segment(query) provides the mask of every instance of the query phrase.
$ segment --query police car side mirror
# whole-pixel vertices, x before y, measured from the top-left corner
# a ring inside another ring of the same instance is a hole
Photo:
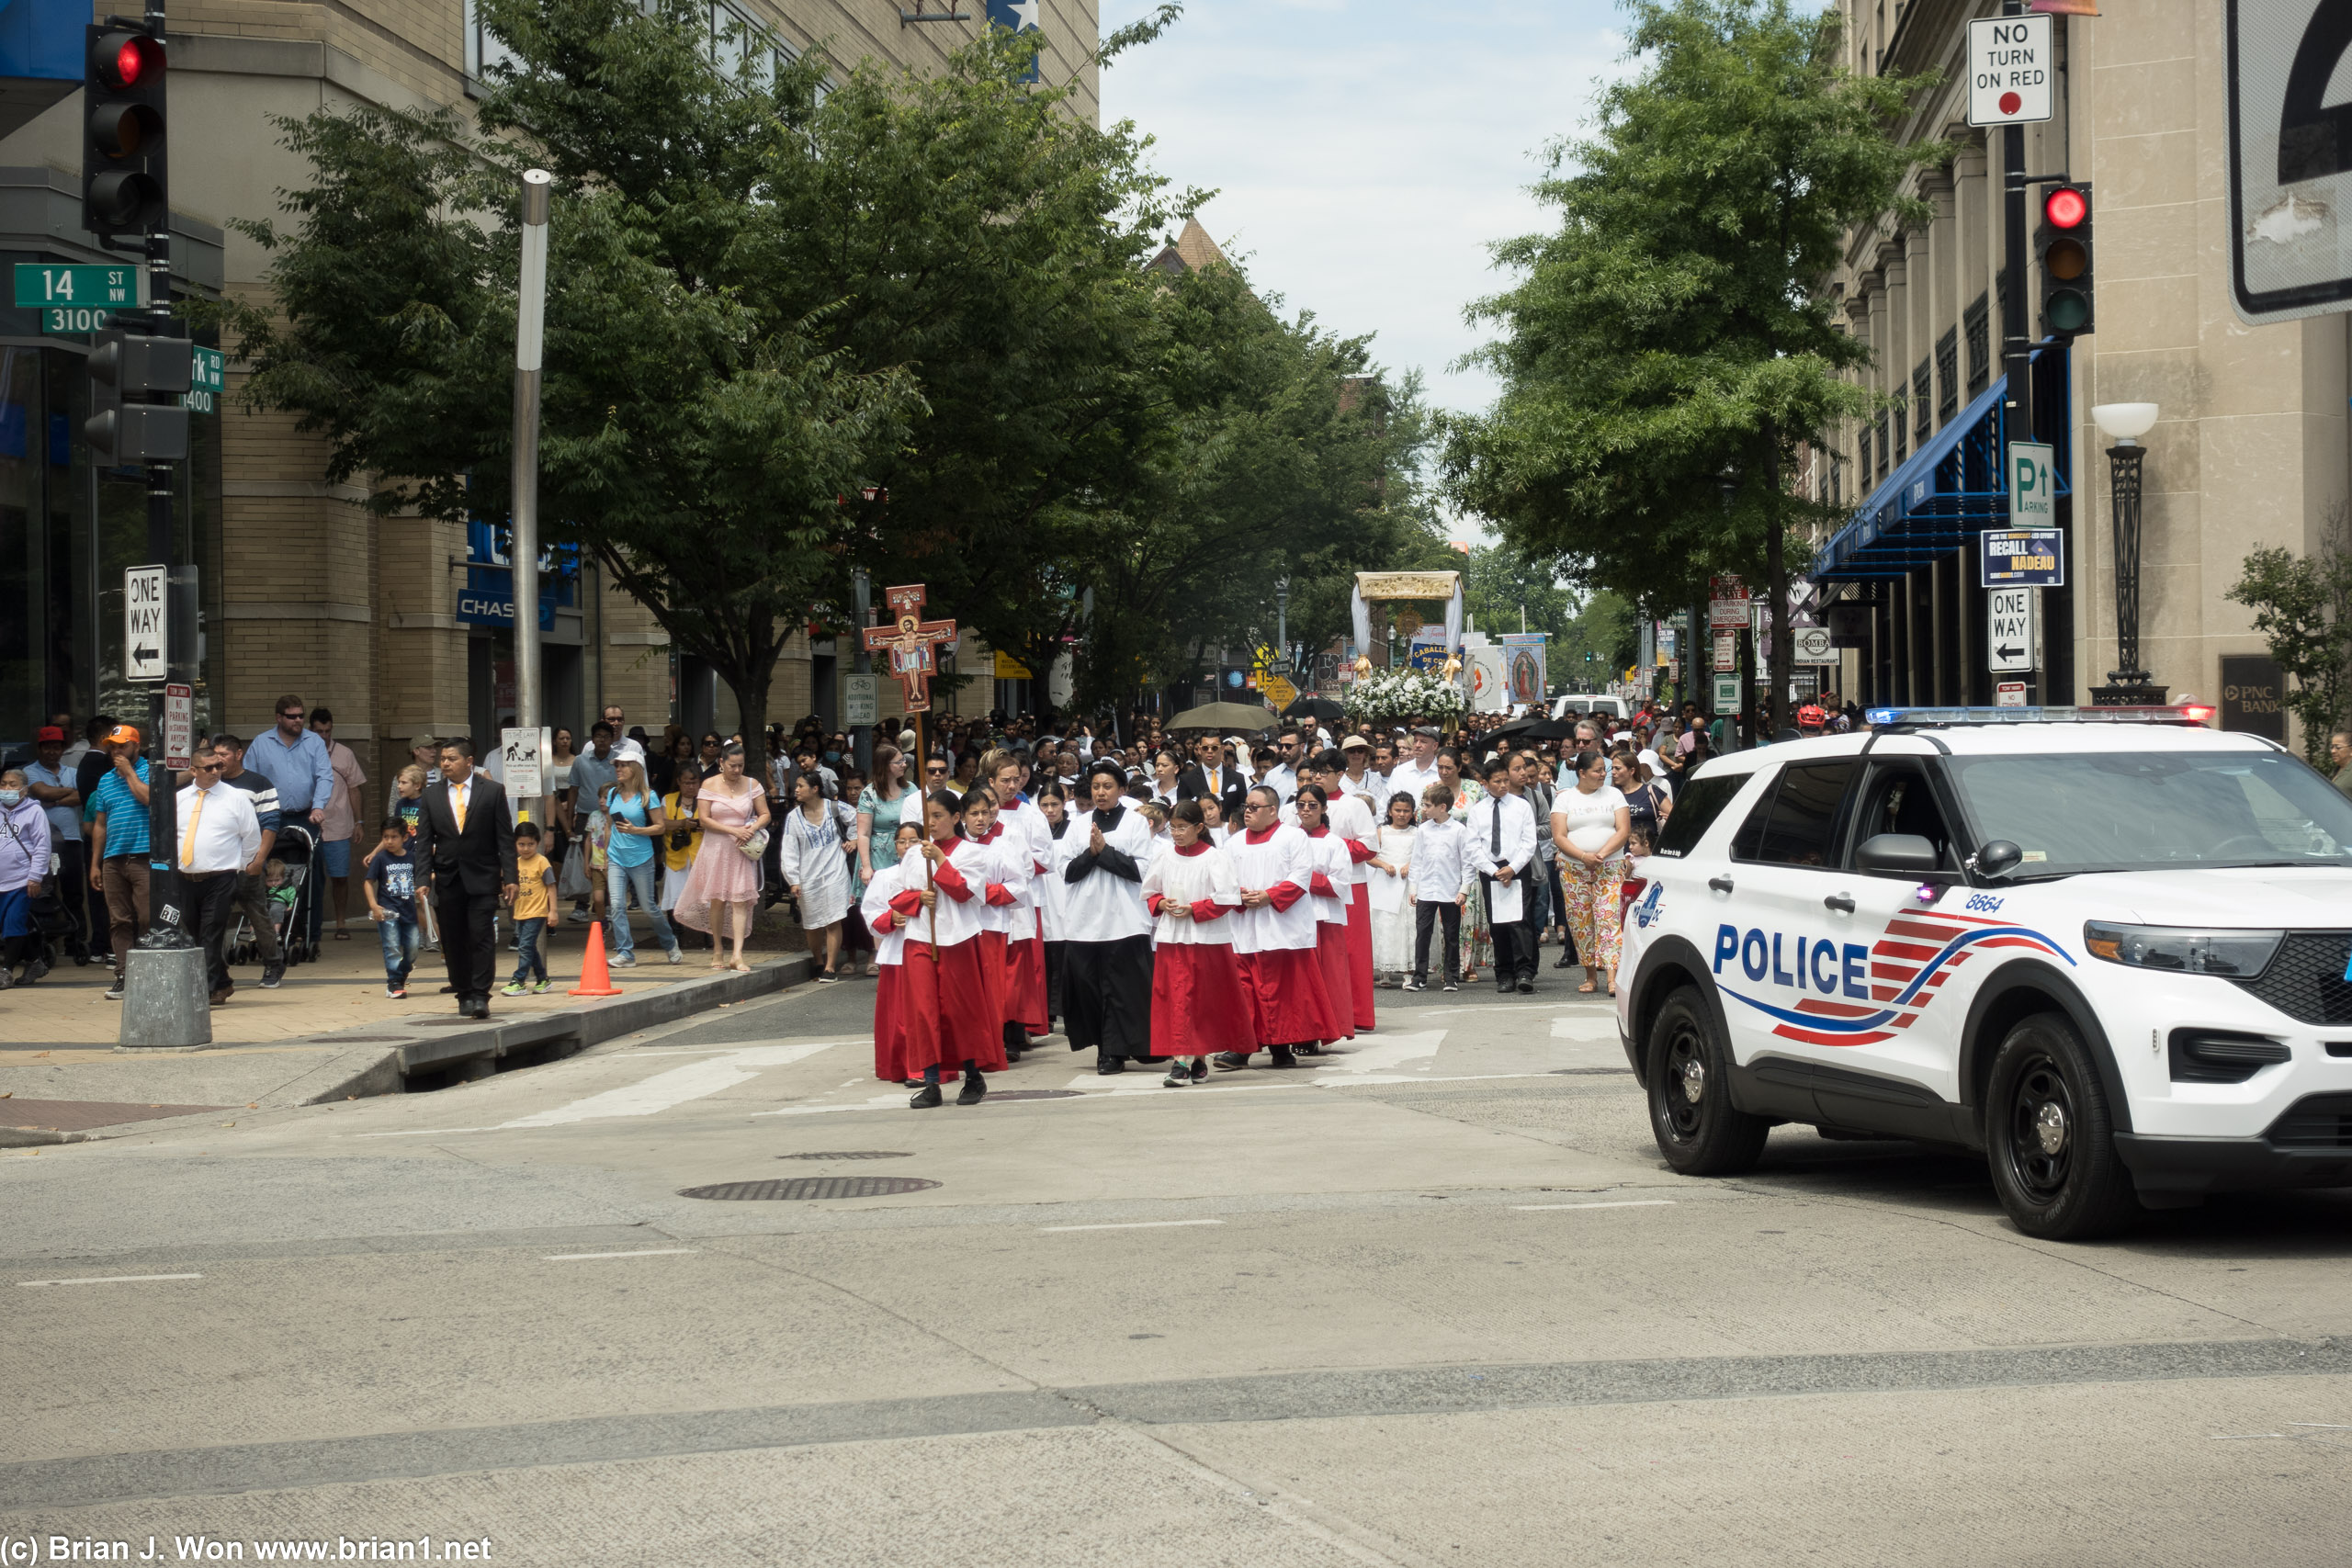
[[[1973,858],[1973,869],[1980,874],[1989,877],[1999,876],[2021,862],[2024,852],[2015,842],[2005,840],[1994,840],[1984,844]]]
[[[1930,876],[1942,870],[1939,852],[1930,839],[1916,835],[1881,833],[1862,842],[1856,853],[1858,868],[1869,872],[1916,877]]]

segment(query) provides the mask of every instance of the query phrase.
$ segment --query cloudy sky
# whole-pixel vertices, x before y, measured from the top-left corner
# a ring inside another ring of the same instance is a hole
[[[1374,353],[1391,369],[1423,368],[1439,405],[1483,407],[1492,389],[1485,375],[1451,368],[1481,337],[1463,321],[1464,304],[1508,283],[1488,263],[1489,242],[1548,226],[1526,187],[1540,175],[1544,146],[1579,125],[1598,78],[1611,71],[1622,50],[1611,0],[1185,0],[1185,16],[1157,42],[1124,56],[1103,74],[1104,120],[1130,118],[1157,138],[1156,164],[1177,184],[1218,190],[1200,218],[1216,242],[1249,268],[1253,283],[1343,333],[1375,333]],[[1150,0],[1102,0],[1104,33],[1156,9]]]

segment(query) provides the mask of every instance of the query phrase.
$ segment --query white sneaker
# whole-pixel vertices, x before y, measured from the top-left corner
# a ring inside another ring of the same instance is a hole
[[[675,965],[682,964],[684,961],[684,956],[681,948],[673,946],[667,953],[666,961],[667,964]]]

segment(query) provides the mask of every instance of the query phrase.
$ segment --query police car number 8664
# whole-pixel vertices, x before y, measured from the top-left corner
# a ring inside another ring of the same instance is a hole
[[[2139,1209],[2185,1206],[2217,1190],[2352,1185],[2352,799],[2271,741],[2203,728],[2204,709],[1874,709],[1869,733],[1797,741],[1715,759],[1682,787],[1654,852],[1628,878],[1617,1018],[1661,1151],[1679,1172],[1727,1175],[1754,1166],[1774,1122],[1920,1139],[1984,1151],[2004,1209],[2030,1235],[2075,1239],[2111,1233]]]

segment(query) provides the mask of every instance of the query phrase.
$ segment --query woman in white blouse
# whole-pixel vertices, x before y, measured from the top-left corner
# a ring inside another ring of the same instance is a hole
[[[1596,749],[1579,752],[1574,761],[1575,787],[1558,791],[1554,799],[1551,829],[1566,894],[1567,924],[1588,975],[1579,992],[1593,993],[1605,975],[1608,995],[1614,996],[1614,976],[1621,950],[1620,902],[1626,864],[1623,852],[1631,831],[1630,810],[1623,794],[1608,784],[1609,761]]]

